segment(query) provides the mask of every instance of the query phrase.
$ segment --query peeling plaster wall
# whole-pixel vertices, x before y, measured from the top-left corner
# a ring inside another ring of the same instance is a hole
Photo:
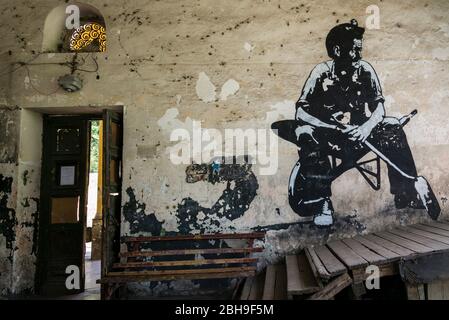
[[[5,295],[11,293],[10,289],[12,284],[13,266],[13,259],[15,248],[17,217],[16,205],[17,203],[17,174],[18,170],[17,163],[18,156],[16,150],[18,149],[17,144],[19,137],[20,111],[16,108],[8,108],[2,107],[0,110],[0,150],[4,150],[0,154],[0,295]]]
[[[119,1],[93,0],[88,2],[101,11],[106,20],[108,41],[106,54],[98,54],[99,74],[79,72],[84,81],[84,89],[77,93],[69,94],[57,89],[57,78],[69,72],[67,67],[56,64],[71,61],[71,54],[44,54],[34,59],[34,54],[41,50],[43,25],[48,12],[65,1],[49,0],[36,1],[27,0],[11,1],[1,0],[0,22],[3,32],[0,70],[9,70],[17,66],[16,62],[33,60],[28,68],[22,67],[12,74],[0,77],[0,103],[28,108],[69,108],[79,106],[101,107],[115,105],[125,105],[122,235],[179,232],[183,219],[179,212],[188,206],[196,208],[197,219],[188,230],[194,232],[207,231],[217,225],[202,217],[212,210],[228,187],[235,191],[235,182],[223,178],[216,181],[204,178],[192,183],[187,181],[189,165],[175,165],[169,161],[169,153],[174,144],[169,139],[173,129],[184,128],[191,133],[194,121],[201,121],[202,128],[215,128],[222,132],[228,128],[251,128],[268,129],[273,121],[293,118],[294,104],[309,73],[316,64],[327,59],[324,42],[327,33],[335,24],[355,18],[363,25],[370,1],[355,0],[337,1],[331,5],[326,1],[271,1],[253,0],[218,2],[212,0],[194,1]],[[380,2],[381,30],[366,30],[363,55],[375,68],[382,84],[388,115],[398,116],[417,108],[420,114],[405,128],[419,173],[429,180],[442,205],[443,213],[447,218],[449,186],[448,101],[449,1],[398,1],[389,0]],[[275,175],[260,175],[260,165],[254,164],[251,168],[256,184],[255,195],[239,218],[223,220],[217,228],[222,231],[244,231],[274,224],[267,236],[265,258],[272,261],[307,244],[378,230],[390,226],[429,220],[423,211],[396,210],[389,189],[386,168],[382,167],[382,189],[377,192],[372,190],[356,170],[348,171],[332,185],[333,199],[337,221],[330,230],[318,230],[299,218],[289,207],[287,196],[288,178],[297,158],[297,151],[287,142],[279,141],[279,167]],[[22,236],[24,252],[30,252],[29,225],[35,203],[29,202],[30,206],[22,215],[25,226]],[[3,170],[20,182],[21,175],[30,168],[6,165]],[[9,158],[19,151],[9,144],[0,147],[0,155],[7,150]],[[96,66],[87,54],[81,54],[86,62],[83,68],[90,70]],[[17,204],[25,197],[32,199],[36,191],[24,189],[25,195],[18,195]],[[38,181],[38,173],[35,169],[31,181]],[[3,243],[0,252],[6,253]]]
[[[13,259],[13,273],[11,290],[13,294],[34,293],[34,276],[36,268],[37,249],[38,239],[38,229],[40,194],[40,183],[42,140],[42,115],[36,112],[27,110],[21,110],[20,135],[20,140],[17,185],[17,199],[16,212],[17,224],[15,234],[15,249]]]
[[[0,159],[0,294],[4,295],[30,293],[34,293],[34,283],[35,265],[37,250],[37,238],[39,207],[42,140],[42,116],[38,113],[17,108],[7,108],[3,107],[0,111],[0,126],[2,134],[0,144],[0,149],[6,150]]]

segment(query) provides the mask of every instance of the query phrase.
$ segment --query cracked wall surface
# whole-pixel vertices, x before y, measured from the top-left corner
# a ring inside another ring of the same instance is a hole
[[[372,2],[361,0],[342,0],[330,5],[328,1],[271,1],[253,0],[218,2],[212,0],[192,1],[88,1],[104,15],[107,28],[107,52],[96,55],[99,67],[98,72],[77,72],[85,84],[80,92],[68,94],[57,88],[57,79],[71,70],[62,64],[72,60],[72,54],[47,53],[36,56],[41,50],[44,20],[51,10],[66,1],[0,0],[0,24],[3,30],[0,69],[17,71],[0,77],[0,104],[24,109],[68,110],[80,106],[101,109],[106,106],[124,106],[124,146],[122,235],[137,235],[184,232],[268,230],[263,258],[271,262],[306,245],[378,230],[396,225],[427,221],[426,214],[418,210],[397,210],[389,190],[386,168],[382,166],[382,189],[374,192],[355,169],[347,172],[332,185],[336,222],[330,229],[320,230],[294,213],[288,203],[288,178],[298,157],[296,150],[287,142],[279,141],[279,165],[275,175],[260,175],[260,164],[239,167],[240,176],[229,179],[223,176],[215,181],[206,175],[192,183],[187,176],[192,164],[172,164],[169,154],[176,144],[169,139],[172,131],[181,127],[190,133],[197,120],[203,128],[223,131],[232,128],[269,129],[273,121],[294,118],[294,105],[311,70],[318,63],[328,59],[324,44],[327,32],[335,25],[355,18],[363,25],[367,16],[365,10]],[[366,30],[363,57],[373,65],[380,79],[386,100],[387,115],[400,116],[416,108],[420,111],[405,129],[419,173],[430,181],[446,217],[449,180],[448,107],[449,5],[447,1],[387,1],[380,2],[380,30]],[[11,264],[6,238],[0,235],[0,291],[15,282],[18,292],[32,287],[33,254],[36,250],[33,230],[38,210],[38,183],[40,175],[36,162],[19,164],[20,142],[14,138],[19,136],[17,114],[1,110],[0,156],[5,161],[0,165],[2,177],[13,177],[12,191],[7,193],[6,212],[15,211],[19,228],[14,237],[19,247]],[[92,55],[79,54],[84,70],[96,70]],[[7,122],[16,133],[2,139]],[[211,162],[201,163],[205,172],[213,171]],[[243,149],[227,156],[246,156]],[[30,61],[27,67],[16,64]],[[14,264],[17,277],[12,278]]]

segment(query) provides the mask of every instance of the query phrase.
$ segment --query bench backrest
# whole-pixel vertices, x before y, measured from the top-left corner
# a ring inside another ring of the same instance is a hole
[[[254,247],[254,241],[264,239],[266,233],[262,232],[254,233],[214,234],[192,235],[160,236],[124,237],[122,241],[126,244],[128,251],[120,253],[121,262],[113,264],[113,270],[127,270],[131,271],[146,270],[184,270],[207,270],[212,273],[212,268],[216,268],[216,272],[220,272],[227,268],[239,268],[243,271],[256,270],[257,258],[251,256],[252,253],[264,251],[262,247]],[[226,240],[233,242],[231,247],[226,244]]]

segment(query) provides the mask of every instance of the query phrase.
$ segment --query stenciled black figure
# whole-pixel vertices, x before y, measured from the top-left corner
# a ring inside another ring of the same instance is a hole
[[[425,192],[432,194],[426,201],[432,205],[433,212],[429,212],[433,218],[439,216],[439,205],[427,182],[428,190],[418,190],[423,188],[412,178],[417,176],[417,172],[412,154],[400,119],[386,116],[382,91],[380,82],[373,67],[362,59],[362,51],[364,28],[359,27],[356,20],[337,25],[328,34],[326,40],[326,49],[331,60],[319,64],[313,69],[304,85],[302,92],[296,104],[296,119],[277,122],[272,125],[272,129],[281,137],[299,146],[299,159],[292,171],[289,183],[289,204],[294,211],[301,216],[313,216],[313,223],[318,226],[331,226],[334,221],[334,210],[331,199],[331,184],[337,177],[334,171],[329,156],[334,156],[347,163],[354,163],[372,150],[369,145],[378,152],[387,163],[389,180],[396,208],[428,209],[424,197],[419,194]]]

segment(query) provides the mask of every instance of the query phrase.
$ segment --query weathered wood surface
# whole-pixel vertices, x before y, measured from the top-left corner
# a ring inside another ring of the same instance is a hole
[[[265,273],[263,272],[256,275],[255,280],[253,283],[249,297],[249,300],[261,300],[262,298],[264,286]]]
[[[325,245],[306,248],[305,252],[313,273],[318,280],[329,281],[336,277],[336,272],[345,273],[347,269],[356,285],[367,278],[366,265],[376,265],[380,268],[381,276],[398,274],[399,270],[398,262],[402,259],[414,259],[422,257],[432,257],[439,254],[449,253],[449,221],[438,221],[404,227],[397,227],[393,229],[366,235],[360,235],[353,238],[331,241]],[[447,274],[437,268],[436,272],[440,274]],[[449,262],[444,265],[449,265]]]
[[[406,284],[406,288],[407,296],[408,300],[426,300],[424,285],[416,285]]]
[[[344,262],[347,267],[351,269],[363,266],[367,266],[368,262],[357,254],[349,247],[346,245],[341,241],[332,241],[327,244],[330,249]]]
[[[369,235],[364,236],[364,238],[385,248],[388,250],[393,252],[399,255],[399,257],[404,256],[406,256],[414,254],[414,251],[410,250],[406,248],[396,244],[390,241],[374,235],[371,234]]]
[[[318,246],[313,248],[319,260],[320,260],[324,267],[327,272],[332,277],[345,273],[347,270],[346,268],[340,260],[330,251],[328,247],[324,246]]]
[[[268,265],[266,271],[264,287],[262,300],[272,300],[274,299],[274,295],[276,279],[276,266],[274,265]]]
[[[139,262],[117,263],[113,264],[113,269],[120,269],[124,268],[129,269],[133,268],[158,267],[184,266],[214,265],[225,264],[257,263],[257,258],[229,258],[227,259],[203,259],[181,260],[166,261],[144,262]]]
[[[322,279],[326,280],[330,279],[331,275],[330,274],[325,267],[312,247],[309,247],[305,249],[305,251],[306,257],[317,280]]]
[[[385,261],[390,262],[396,260],[398,260],[401,256],[401,255],[389,250],[389,249],[383,247],[370,240],[366,237],[360,236],[356,236],[353,240],[357,241],[365,246],[369,249],[378,254],[384,257]]]
[[[328,300],[332,298],[342,290],[349,286],[352,282],[352,278],[346,273],[344,274],[339,276],[335,279],[333,280],[322,289],[318,292],[309,297],[309,300]]]
[[[409,240],[388,232],[377,232],[379,233],[375,233],[375,235],[390,241],[394,243],[404,247],[412,251],[419,253],[423,253],[432,252],[432,248],[425,246],[413,241]]]
[[[297,255],[291,255],[286,257],[287,281],[287,292],[290,299],[295,295],[300,295],[313,293],[319,291],[320,287],[314,275],[305,253],[301,253]]]
[[[124,283],[133,282],[160,281],[179,280],[184,279],[188,280],[199,279],[233,278],[235,278],[255,276],[255,267],[242,267],[240,268],[224,268],[220,270],[216,268],[210,269],[198,269],[194,270],[190,269],[186,270],[175,270],[153,271],[118,272],[110,272],[98,282],[101,283]]]
[[[367,247],[353,239],[345,239],[341,241],[358,255],[364,259],[368,262],[372,264],[380,264],[388,262],[386,258],[372,251]]]
[[[427,285],[427,299],[430,300],[449,300],[449,280],[441,280],[439,281],[435,281]]]
[[[164,241],[175,241],[198,240],[205,240],[228,239],[262,239],[266,236],[264,232],[256,232],[254,233],[246,233],[224,234],[217,234],[189,235],[167,236],[159,236],[127,237],[123,237],[123,242],[141,242]]]
[[[447,237],[437,234],[433,233],[423,230],[413,227],[407,227],[407,229],[409,232],[417,234],[431,239],[439,241],[446,244],[449,244],[449,236]]]
[[[278,264],[277,266],[276,264],[276,280],[274,294],[274,300],[286,300],[287,298],[287,281],[286,266],[282,264]]]
[[[141,251],[121,252],[120,255],[122,257],[145,257],[162,256],[185,255],[208,254],[224,254],[247,253],[262,252],[264,248],[257,247],[255,248],[251,247],[246,248],[224,248],[202,249],[188,249],[174,250],[152,251]]]
[[[102,284],[102,296],[112,296],[106,292],[110,288],[132,282],[188,280],[233,278],[244,278],[256,276],[256,264],[258,259],[249,255],[252,253],[261,252],[264,248],[254,247],[254,240],[264,238],[265,232],[257,232],[257,233],[189,235],[144,237],[125,237],[121,240],[128,244],[130,251],[120,253],[120,263],[113,263],[113,271],[109,271],[104,277],[97,282]],[[182,247],[184,241],[188,242],[206,240],[242,240],[242,248],[201,248],[195,249]],[[177,242],[179,248],[166,250],[141,250],[141,244],[155,241]],[[145,259],[152,257],[179,257],[177,261],[171,259],[152,261]],[[216,256],[199,259],[196,256],[206,254]],[[254,294],[245,287],[245,293],[250,297]]]
[[[264,287],[262,298],[262,300],[283,300],[287,299],[287,283],[286,268],[284,264],[278,264],[274,265],[269,265],[266,270],[266,273]]]

